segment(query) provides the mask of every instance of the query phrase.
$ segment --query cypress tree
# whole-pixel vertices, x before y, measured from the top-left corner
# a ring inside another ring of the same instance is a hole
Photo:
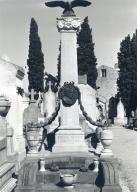
[[[97,60],[94,53],[94,44],[92,38],[92,30],[89,25],[88,22],[88,17],[86,17],[83,22],[81,26],[81,29],[79,33],[78,32],[77,42],[78,46],[77,50],[78,62],[78,74],[81,75],[87,74],[87,82],[91,87],[96,88],[97,71],[96,67],[97,63]]]
[[[119,77],[117,81],[119,94],[122,99],[122,101],[126,110],[126,113],[129,118],[131,114],[131,111],[136,109],[137,107],[137,99],[136,101],[137,95],[137,52],[137,33],[135,34],[134,34],[132,38],[131,38],[129,34],[121,43],[120,47],[120,51],[118,54],[118,65],[120,70],[119,73]]]
[[[112,120],[112,123],[114,123],[114,117],[118,116],[117,115],[117,105],[118,101],[116,97],[112,97],[109,99],[108,112],[108,118]]]
[[[137,29],[136,31],[133,35],[133,36],[131,40],[131,44],[132,58],[131,57],[132,66],[129,67],[132,68],[132,92],[131,99],[132,101],[131,108],[134,112],[137,108]]]
[[[40,38],[38,34],[38,26],[34,18],[31,19],[30,30],[29,40],[30,44],[29,47],[29,51],[27,63],[29,71],[28,72],[29,88],[28,86],[29,92],[32,88],[33,89],[37,92],[43,92],[43,87],[44,69],[44,56],[42,52],[42,48]]]

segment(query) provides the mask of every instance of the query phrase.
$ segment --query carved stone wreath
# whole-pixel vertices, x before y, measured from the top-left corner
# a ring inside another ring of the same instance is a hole
[[[69,84],[69,82],[65,82],[63,86],[60,88],[59,93],[59,97],[62,101],[62,104],[66,107],[70,107],[75,104],[79,96],[79,93],[77,88],[74,84],[74,82],[70,82]]]

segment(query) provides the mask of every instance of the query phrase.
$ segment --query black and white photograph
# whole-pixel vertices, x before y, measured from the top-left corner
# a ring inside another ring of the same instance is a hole
[[[0,0],[0,192],[137,192],[137,0]]]

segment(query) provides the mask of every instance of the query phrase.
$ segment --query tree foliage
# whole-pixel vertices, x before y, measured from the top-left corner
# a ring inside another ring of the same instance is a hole
[[[132,39],[129,34],[121,43],[120,47],[120,51],[118,54],[118,65],[120,70],[119,73],[119,77],[117,81],[119,94],[122,99],[122,101],[126,110],[126,113],[128,117],[131,115],[131,111],[133,110],[134,111],[137,107],[137,32],[133,35]]]
[[[33,89],[37,92],[43,92],[43,87],[44,69],[44,56],[42,52],[42,48],[40,38],[38,34],[38,26],[34,18],[31,19],[30,30],[29,40],[30,44],[29,47],[29,51],[27,63],[29,71],[28,72],[29,87],[28,87],[30,92],[31,89]]]
[[[87,80],[88,84],[94,88],[96,88],[97,71],[96,67],[97,63],[97,60],[94,53],[94,44],[92,38],[92,30],[89,25],[88,22],[88,17],[86,17],[83,22],[81,26],[81,30],[80,31],[78,34],[77,41],[78,46],[77,50],[78,62],[78,71],[79,75],[82,75],[87,74]]]
[[[117,107],[118,101],[117,97],[112,97],[109,99],[108,112],[108,118],[111,119],[115,119],[113,118],[117,116]]]

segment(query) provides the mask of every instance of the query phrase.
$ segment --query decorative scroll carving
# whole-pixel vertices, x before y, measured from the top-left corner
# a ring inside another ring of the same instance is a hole
[[[70,31],[74,30],[75,31],[79,30],[81,22],[80,23],[80,18],[76,17],[60,17],[62,18],[57,18],[57,27],[59,31],[66,30],[66,31]]]

